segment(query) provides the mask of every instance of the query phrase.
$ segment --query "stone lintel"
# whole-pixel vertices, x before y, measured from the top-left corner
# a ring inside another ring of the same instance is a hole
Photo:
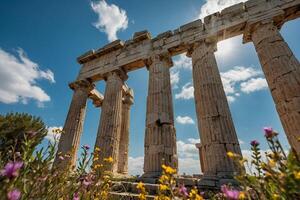
[[[91,90],[88,96],[89,96],[89,97],[92,101],[94,106],[97,107],[101,107],[103,102],[104,97],[103,96],[98,90],[94,89],[92,90]]]
[[[81,89],[86,89],[87,92],[92,91],[90,90],[94,89],[95,85],[89,81],[87,80],[78,80],[80,81],[76,81],[69,83],[69,85],[70,89],[74,90]]]
[[[133,37],[133,41],[135,42],[139,42],[145,40],[150,40],[151,38],[151,33],[146,30],[138,32],[136,32],[134,33]]]
[[[249,38],[247,32],[247,26],[253,22],[259,22],[266,19],[273,20],[276,25],[281,25],[287,21],[300,17],[299,0],[291,0],[287,1],[277,0],[268,1],[264,0],[251,0],[226,8],[222,11],[205,17],[204,22],[197,20],[182,26],[176,29],[170,35],[163,34],[164,37],[158,40],[154,38],[151,40],[147,31],[135,34],[136,41],[130,39],[125,46],[121,47],[122,45],[111,44],[94,53],[90,52],[80,60],[83,65],[77,80],[90,78],[95,81],[104,79],[103,74],[121,67],[125,67],[127,71],[130,71],[144,67],[145,63],[144,61],[148,59],[149,52],[153,51],[157,54],[168,51],[173,56],[183,53],[189,50],[190,46],[197,42],[213,36],[217,36],[217,41],[221,41],[245,33],[245,43]],[[140,43],[140,37],[146,40]],[[110,48],[115,45],[118,48]]]

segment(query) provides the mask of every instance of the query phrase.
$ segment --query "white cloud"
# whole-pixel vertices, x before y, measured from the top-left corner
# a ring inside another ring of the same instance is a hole
[[[180,54],[175,60],[174,58],[174,67],[172,68],[179,69],[187,69],[191,70],[192,68],[192,59],[188,57],[184,54]]]
[[[128,173],[131,175],[141,175],[143,174],[143,170],[144,158],[143,156],[138,156],[140,157],[129,157],[128,164]]]
[[[59,141],[61,134],[57,133],[56,134],[54,130],[58,129],[62,130],[63,127],[61,126],[51,126],[53,127],[48,127],[48,132],[45,138],[46,139],[52,142],[56,141],[54,140]]]
[[[214,13],[218,11],[220,11],[227,7],[231,6],[238,3],[248,1],[246,0],[206,0],[205,5],[204,3],[200,9],[200,11],[199,18],[203,19],[206,16]]]
[[[175,94],[175,99],[184,99],[186,100],[194,98],[194,88],[191,83],[189,83],[185,84],[182,88],[181,92],[177,93],[179,94]]]
[[[180,124],[194,124],[195,123],[193,119],[191,117],[187,116],[177,116],[176,118],[176,122],[178,122]]]
[[[52,83],[56,82],[55,81],[53,72],[49,70],[43,71],[39,69],[39,65],[31,60],[26,56],[24,51],[21,49],[18,50],[18,55],[17,57],[5,51],[0,48],[0,78],[1,82],[0,87],[0,102],[7,103],[7,104],[20,102],[26,104],[29,99],[34,99],[38,101],[38,105],[42,106],[44,102],[50,101],[50,98],[43,89],[42,89],[35,83],[39,79],[45,79]]]
[[[262,78],[253,78],[251,79],[246,82],[241,83],[241,91],[242,91],[248,94],[249,93],[256,91],[262,90],[268,88],[268,85],[266,79]]]
[[[252,67],[236,66],[231,69],[225,72],[221,72],[221,77],[225,93],[226,93],[228,102],[231,103],[235,101],[237,97],[239,97],[241,92],[242,93],[246,93],[246,94],[267,88],[267,86],[266,82],[264,78],[261,78],[262,74],[262,72]]]
[[[201,170],[200,171],[199,151],[196,147],[195,144],[200,142],[200,140],[195,138],[189,138],[188,137],[187,142],[185,142],[181,140],[177,141],[178,162],[179,169],[179,173],[181,174],[185,173],[190,175],[195,174],[200,174]]]
[[[105,0],[101,0],[98,2],[91,2],[91,6],[94,12],[98,14],[98,21],[94,23],[94,26],[101,31],[106,33],[110,42],[116,40],[117,38],[117,33],[119,30],[123,30],[127,29],[128,25],[128,20],[127,16],[126,11],[113,4],[107,4]]]
[[[179,82],[179,71],[171,70],[170,73],[171,84],[174,89],[178,88],[178,85],[177,85]]]

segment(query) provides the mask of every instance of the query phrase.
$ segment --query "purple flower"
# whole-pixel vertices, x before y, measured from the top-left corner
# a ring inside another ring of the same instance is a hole
[[[19,161],[15,161],[17,162],[8,162],[5,166],[3,170],[1,170],[1,175],[3,176],[7,176],[8,178],[12,178],[18,176],[19,172],[19,169],[23,166],[23,162]]]
[[[76,192],[75,194],[74,192],[73,199],[74,200],[80,200],[80,198],[78,192]]]
[[[83,147],[85,150],[89,150],[90,148],[90,146],[88,145],[83,145]]]
[[[250,145],[251,143],[251,146],[258,146],[259,144],[260,143],[256,140],[252,140],[254,141],[251,141]]]
[[[266,138],[270,138],[273,137],[273,129],[270,127],[264,127],[265,136]]]
[[[15,189],[11,190],[11,191],[7,193],[7,196],[8,200],[19,200],[21,196],[21,193],[18,189]]]
[[[187,197],[188,195],[187,188],[183,185],[182,184],[179,188],[179,193],[184,196]]]
[[[237,200],[239,199],[239,195],[241,193],[237,190],[231,189],[229,188],[225,185],[224,184],[221,188],[221,190],[225,196],[229,199],[233,200]]]

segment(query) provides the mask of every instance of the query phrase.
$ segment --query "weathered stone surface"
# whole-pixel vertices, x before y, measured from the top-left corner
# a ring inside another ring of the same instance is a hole
[[[125,47],[121,41],[116,41],[96,51],[92,51],[78,58],[78,63],[83,64],[79,75],[77,79],[80,80],[84,79],[99,80],[105,79],[103,74],[124,67],[129,71],[144,67],[149,54],[154,46],[157,55],[169,51],[172,56],[180,54],[188,51],[190,45],[213,36],[217,36],[217,40],[221,41],[244,33],[247,22],[257,22],[268,19],[274,20],[276,24],[282,24],[287,21],[300,17],[299,7],[300,3],[299,0],[288,0],[290,1],[276,0],[269,1],[263,0],[249,0],[249,1],[229,7],[220,12],[215,13],[204,18],[204,23],[199,19],[182,26],[172,31],[164,33],[158,37],[151,39],[149,32],[143,31],[135,33],[133,39],[126,41]],[[245,41],[248,39],[246,35]],[[157,39],[163,37],[163,39]]]
[[[268,84],[284,129],[290,144],[293,149],[300,155],[300,140],[299,142],[300,134],[300,66],[299,62],[290,49],[288,45],[281,36],[277,27],[273,25],[273,22],[256,24],[253,28],[252,39]]]
[[[53,165],[64,167],[69,163],[72,166],[76,165],[77,151],[80,143],[80,139],[82,132],[85,117],[87,100],[89,92],[94,89],[94,85],[87,81],[81,81],[79,82],[75,82],[70,84],[70,88],[74,90],[74,92],[72,100],[66,120],[63,129],[63,133],[60,138],[57,151],[56,157]],[[58,156],[68,154],[70,157],[70,159],[65,158],[64,160],[60,160]]]
[[[130,108],[133,103],[133,99],[134,93],[133,95],[133,90],[129,88],[125,93],[124,98],[123,96],[122,113],[122,118],[121,129],[119,147],[118,170],[117,172],[121,174],[128,174],[128,156],[129,138],[130,118]]]
[[[170,75],[169,69],[172,64],[169,55],[154,55],[146,62],[148,63],[149,77],[149,82],[147,102],[146,130],[145,137],[145,148],[144,171],[143,177],[159,177],[162,173],[161,165],[164,164],[171,166],[177,169],[178,165],[176,143],[176,132],[174,126],[173,108],[171,88]]]
[[[191,54],[192,58],[194,91],[196,111],[197,113],[198,125],[200,133],[201,145],[200,157],[203,162],[201,165],[203,167],[202,171],[204,176],[214,176],[218,177],[225,172],[229,177],[240,170],[233,164],[233,161],[225,154],[229,151],[239,154],[241,154],[237,137],[232,119],[224,90],[214,54],[216,43],[211,43],[201,42],[194,47]]]
[[[101,164],[107,165],[107,163],[103,163],[104,158],[113,157],[113,163],[107,166],[107,170],[113,172],[117,172],[118,165],[119,143],[121,129],[122,105],[122,99],[124,79],[120,78],[123,77],[117,72],[113,72],[107,75],[106,86],[101,115],[97,136],[95,145],[95,149],[97,146],[100,150],[99,155],[99,159],[92,164],[102,163]]]

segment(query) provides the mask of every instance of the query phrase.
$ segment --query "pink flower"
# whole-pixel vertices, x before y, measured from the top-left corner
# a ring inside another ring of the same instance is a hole
[[[225,185],[224,184],[221,188],[221,190],[225,196],[229,199],[233,200],[237,200],[239,199],[239,195],[241,193],[237,190],[231,189],[229,188]]]
[[[60,159],[58,160],[64,160],[64,157],[62,156],[57,157]]]
[[[270,138],[273,137],[273,129],[270,127],[264,127],[265,136],[266,138]]]
[[[15,161],[17,162],[8,162],[5,166],[3,170],[1,170],[1,175],[3,176],[7,176],[5,177],[11,178],[15,177],[19,175],[19,169],[23,166],[23,162],[19,161]]]
[[[83,147],[85,150],[89,150],[90,148],[90,146],[88,145],[83,145]]]
[[[18,189],[15,189],[11,190],[11,191],[7,193],[7,196],[8,200],[19,200],[21,196],[21,193]]]
[[[188,195],[187,188],[183,185],[182,184],[179,188],[179,193],[184,196],[187,197]]]
[[[74,192],[73,199],[74,200],[80,200],[80,198],[78,192],[76,192],[75,194]]]
[[[251,143],[251,146],[258,146],[259,144],[260,143],[256,140],[252,140],[254,141],[251,141],[250,145]]]
[[[85,187],[88,187],[91,183],[92,185],[92,181],[85,179],[84,179],[82,183]]]

